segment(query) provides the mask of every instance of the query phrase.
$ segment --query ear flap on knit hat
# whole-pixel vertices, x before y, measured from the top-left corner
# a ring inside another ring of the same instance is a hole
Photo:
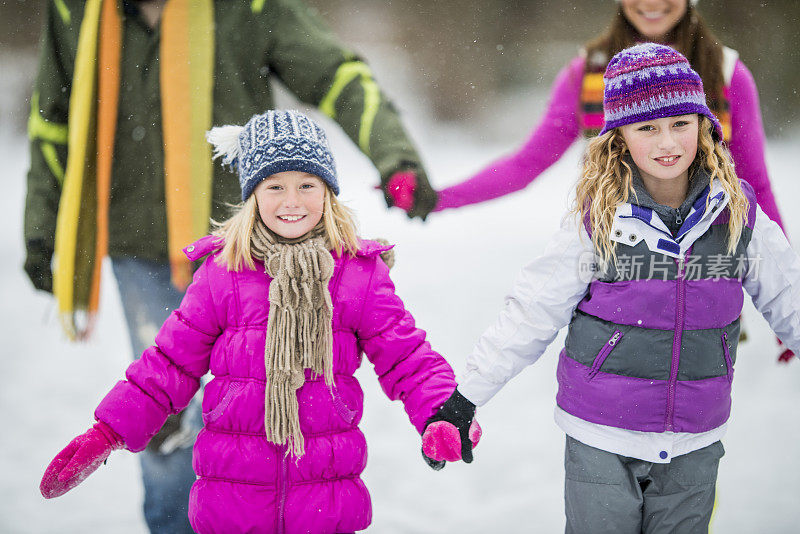
[[[213,145],[213,159],[223,156],[223,164],[228,165],[234,170],[241,154],[241,147],[239,141],[239,137],[244,128],[243,126],[233,125],[223,125],[225,126],[214,127],[206,133],[206,140]]]

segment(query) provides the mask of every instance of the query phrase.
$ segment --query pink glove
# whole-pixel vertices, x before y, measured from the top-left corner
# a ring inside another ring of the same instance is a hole
[[[454,424],[444,421],[437,421],[428,425],[422,437],[422,448],[425,455],[434,460],[454,462],[462,459],[462,445],[459,431]],[[475,448],[479,442],[482,435],[482,430],[477,421],[473,419],[469,427],[468,436],[473,448]]]
[[[789,349],[784,346],[780,339],[777,339],[779,350],[783,350],[778,357],[778,362],[784,363],[788,363],[795,356],[793,352]]]
[[[398,172],[391,176],[386,186],[386,194],[391,198],[393,206],[399,207],[408,213],[414,206],[415,197],[414,197],[417,184],[416,172],[411,171]]]
[[[56,456],[46,469],[40,484],[40,491],[44,497],[48,499],[60,496],[77,486],[99,467],[108,457],[113,450],[124,448],[123,441],[109,426],[102,422],[97,422],[93,427],[83,434],[75,438],[60,452]]]
[[[396,171],[386,177],[382,178],[382,184],[375,187],[383,191],[386,202],[389,207],[395,206],[404,210],[409,218],[420,217],[423,221],[437,205],[438,195],[429,182],[424,170],[415,167]]]

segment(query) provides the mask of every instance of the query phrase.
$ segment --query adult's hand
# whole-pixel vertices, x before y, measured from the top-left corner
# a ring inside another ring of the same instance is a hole
[[[40,240],[34,240],[26,242],[26,257],[24,269],[34,287],[38,290],[45,291],[49,293],[53,293],[53,278],[51,268],[51,262],[53,254],[53,250]]]
[[[394,206],[403,209],[410,218],[418,217],[424,220],[435,207],[438,199],[437,193],[433,190],[424,172],[416,169],[405,169],[393,173],[382,186],[387,204],[390,207]]]

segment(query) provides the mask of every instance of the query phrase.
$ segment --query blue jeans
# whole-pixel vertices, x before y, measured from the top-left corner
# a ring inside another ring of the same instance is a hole
[[[150,443],[159,443],[158,447],[149,447],[140,453],[144,491],[144,516],[150,532],[154,534],[171,534],[192,533],[188,518],[189,491],[196,478],[192,465],[192,445],[197,434],[202,427],[201,389],[179,418],[171,416],[161,433]],[[153,344],[156,333],[172,311],[179,306],[183,294],[170,284],[170,264],[125,257],[113,257],[112,263],[128,328],[134,358],[139,358],[147,347]],[[171,427],[172,432],[164,436]]]

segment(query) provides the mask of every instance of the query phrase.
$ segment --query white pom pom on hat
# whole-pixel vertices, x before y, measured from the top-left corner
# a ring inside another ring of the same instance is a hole
[[[224,164],[234,166],[241,154],[241,147],[239,143],[239,136],[245,127],[234,125],[223,125],[225,126],[214,127],[206,133],[206,140],[214,146],[213,159],[216,159],[222,155]]]

